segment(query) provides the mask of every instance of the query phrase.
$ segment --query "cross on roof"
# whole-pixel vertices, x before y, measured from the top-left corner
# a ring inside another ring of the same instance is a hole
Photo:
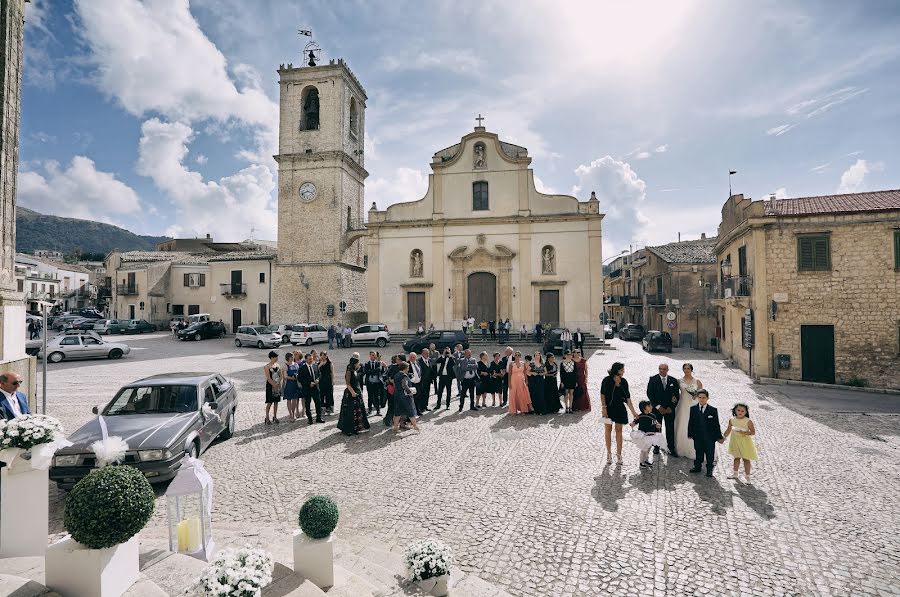
[[[476,117],[476,121],[478,122],[478,126],[481,127],[482,125],[482,121],[484,120],[484,116],[483,118],[479,112],[477,119]]]

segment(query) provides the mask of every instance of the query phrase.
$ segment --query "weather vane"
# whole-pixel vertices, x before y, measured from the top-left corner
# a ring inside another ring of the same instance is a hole
[[[311,40],[304,46],[303,55],[304,59],[308,59],[307,65],[311,67],[315,66],[320,57],[321,49],[315,41]],[[312,38],[312,30],[299,29],[297,34]]]

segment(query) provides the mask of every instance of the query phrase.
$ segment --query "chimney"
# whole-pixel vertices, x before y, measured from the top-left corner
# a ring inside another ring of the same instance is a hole
[[[211,236],[208,232],[206,235],[206,239],[209,240],[211,239]]]
[[[707,237],[706,238],[706,233],[701,233],[701,240],[705,240]]]
[[[681,234],[682,233],[678,232],[678,242],[681,242]]]

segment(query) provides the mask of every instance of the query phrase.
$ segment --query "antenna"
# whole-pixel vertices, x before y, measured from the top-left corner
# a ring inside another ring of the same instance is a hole
[[[317,65],[317,61],[320,61],[321,47],[312,39],[304,46],[302,53],[303,59],[308,60],[307,66],[313,67]],[[307,37],[312,38],[312,31],[304,29],[299,29],[297,34]]]

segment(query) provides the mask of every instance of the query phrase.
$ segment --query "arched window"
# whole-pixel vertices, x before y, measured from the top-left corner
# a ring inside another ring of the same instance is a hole
[[[351,98],[349,110],[349,133],[352,138],[357,138],[359,134],[359,122],[357,102],[355,98]]]
[[[303,90],[301,97],[301,117],[300,130],[317,130],[320,128],[319,107],[319,97],[318,90],[314,87],[310,86]]]
[[[488,182],[484,181],[478,181],[473,183],[473,211],[489,210]]]

